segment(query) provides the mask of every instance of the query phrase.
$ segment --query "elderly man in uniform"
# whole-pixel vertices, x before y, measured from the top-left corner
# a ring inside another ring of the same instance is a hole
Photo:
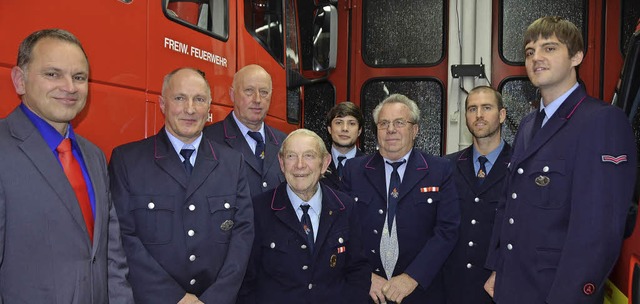
[[[365,154],[356,147],[356,143],[362,131],[364,120],[360,108],[351,102],[346,101],[336,105],[328,112],[326,121],[328,133],[331,135],[331,163],[322,182],[335,189],[342,190],[343,186],[342,182],[343,170],[344,166],[349,159],[363,155]]]
[[[353,201],[349,196],[319,183],[321,175],[329,166],[330,156],[322,139],[315,133],[306,129],[297,129],[284,140],[279,156],[280,167],[285,175],[286,181],[273,190],[254,197],[255,223],[256,233],[249,267],[243,288],[244,298],[238,303],[303,303],[312,304],[339,303],[350,304],[367,303],[370,280],[370,268],[362,251],[362,241]]]
[[[484,286],[497,303],[547,304],[564,303],[603,303],[606,278],[619,256],[627,213],[634,186],[636,167],[636,153],[633,133],[625,114],[619,109],[587,95],[585,87],[578,82],[577,69],[584,57],[582,33],[573,23],[559,17],[543,17],[533,22],[526,31],[524,41],[525,67],[530,80],[541,92],[540,109],[523,118],[516,136],[506,184],[506,195],[500,203],[496,217],[490,250],[486,265],[494,271]]]
[[[383,101],[373,110],[373,118],[377,126],[378,152],[372,155],[351,159],[345,169],[344,181],[346,191],[356,199],[356,210],[362,225],[365,251],[372,266],[370,296],[375,303],[384,303],[388,301],[407,303],[445,303],[442,270],[442,266],[457,241],[460,216],[459,201],[453,177],[453,167],[448,160],[430,155],[413,147],[419,128],[420,111],[415,102],[403,95],[393,94]]]
[[[472,136],[473,144],[467,148],[447,156],[456,166],[454,174],[458,192],[461,198],[461,215],[460,234],[456,246],[445,264],[444,273],[446,291],[448,304],[486,303],[491,304],[492,300],[482,287],[492,272],[484,267],[493,226],[497,204],[502,195],[511,149],[501,138],[501,127],[506,118],[506,111],[500,93],[488,86],[479,86],[470,91],[465,102],[466,124]]]
[[[277,153],[282,141],[287,135],[263,122],[269,109],[272,95],[272,82],[271,77],[265,69],[258,65],[252,64],[242,68],[235,74],[232,85],[229,91],[230,97],[234,105],[233,110],[224,120],[211,125],[204,129],[205,135],[213,140],[242,154],[247,165],[246,174],[252,196],[271,190],[284,181],[284,177],[277,163]]]
[[[160,107],[165,116],[165,126],[154,136],[118,147],[113,152],[110,166],[112,194],[121,223],[124,246],[131,269],[129,279],[132,286],[136,303],[234,303],[246,269],[253,239],[253,213],[245,173],[245,165],[241,155],[204,137],[202,132],[211,104],[210,88],[202,72],[191,68],[179,68],[165,76],[160,99]]]

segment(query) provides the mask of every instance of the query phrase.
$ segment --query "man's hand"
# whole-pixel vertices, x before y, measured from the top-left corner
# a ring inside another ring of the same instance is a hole
[[[387,283],[386,279],[382,277],[372,273],[370,292],[369,294],[374,303],[379,304],[387,303],[386,302],[385,297],[382,291],[382,287]]]
[[[186,293],[185,296],[176,304],[205,304],[199,300],[196,296],[192,294]]]
[[[485,291],[493,298],[494,294],[495,283],[496,273],[497,272],[493,271],[490,276],[485,283],[484,286]]]
[[[401,303],[403,299],[414,291],[418,284],[415,280],[405,273],[396,276],[391,278],[382,288],[383,293],[386,298],[397,303]]]

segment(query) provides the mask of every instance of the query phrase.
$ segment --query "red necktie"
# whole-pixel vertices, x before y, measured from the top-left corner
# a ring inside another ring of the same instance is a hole
[[[74,191],[84,218],[91,242],[93,240],[94,222],[92,210],[89,196],[86,183],[83,176],[80,165],[72,153],[70,138],[65,138],[56,149],[59,154],[59,159],[62,165],[64,171]]]

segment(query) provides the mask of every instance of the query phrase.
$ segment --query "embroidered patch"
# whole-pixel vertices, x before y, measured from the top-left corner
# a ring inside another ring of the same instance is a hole
[[[618,164],[622,163],[627,161],[627,155],[625,154],[617,156],[607,155],[603,155],[601,156],[602,162],[609,162],[617,165]]]
[[[420,192],[422,193],[433,192],[439,192],[439,187],[431,186],[433,187],[424,187],[420,188]]]

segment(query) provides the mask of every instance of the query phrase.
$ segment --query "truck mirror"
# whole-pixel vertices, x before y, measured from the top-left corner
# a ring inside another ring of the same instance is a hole
[[[315,10],[313,22],[313,70],[319,72],[336,68],[337,56],[337,23],[338,17],[336,8],[332,5],[326,5]]]

